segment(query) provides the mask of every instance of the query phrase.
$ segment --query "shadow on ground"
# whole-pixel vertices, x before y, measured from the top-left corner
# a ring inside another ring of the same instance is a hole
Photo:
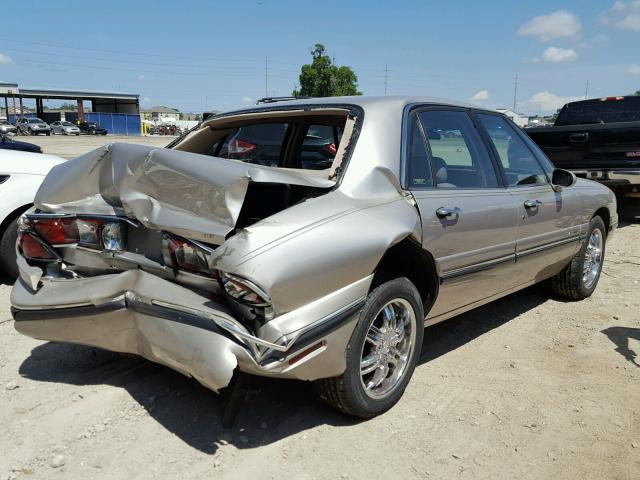
[[[360,421],[340,414],[321,402],[310,383],[253,377],[248,396],[241,408],[234,426],[226,431],[221,425],[221,418],[224,408],[222,397],[213,393],[193,380],[164,367],[134,356],[125,356],[94,348],[77,345],[49,342],[36,347],[18,369],[23,377],[37,381],[63,383],[77,385],[112,385],[123,388],[165,428],[193,447],[205,453],[214,453],[222,441],[230,442],[238,448],[250,448],[271,443],[288,436],[323,424],[334,425],[353,425]],[[460,347],[545,301],[548,297],[535,289],[528,289],[435,326],[426,329],[421,364]]]
[[[640,198],[618,198],[619,228],[623,228],[633,224],[637,224],[640,223]]]
[[[640,342],[640,328],[614,326],[601,331],[617,346],[615,350],[619,353],[628,361],[639,367],[638,356],[639,352],[636,352],[630,348],[630,344],[629,340],[633,339]]]

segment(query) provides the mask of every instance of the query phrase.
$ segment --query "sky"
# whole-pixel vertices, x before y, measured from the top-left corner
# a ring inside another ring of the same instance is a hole
[[[139,93],[142,107],[165,105],[187,111],[227,110],[251,104],[263,96],[290,95],[297,84],[301,64],[310,63],[310,52],[315,43],[322,43],[338,65],[350,65],[356,73],[360,90],[366,95],[385,95],[396,95],[424,95],[468,101],[493,108],[512,108],[517,74],[516,110],[528,114],[551,113],[568,101],[585,98],[630,94],[640,89],[640,0],[610,1],[579,0],[555,1],[376,1],[238,0],[228,1],[156,0],[144,2],[112,0],[97,2],[19,0],[3,11],[0,26],[0,80],[18,82],[21,87],[99,90]]]

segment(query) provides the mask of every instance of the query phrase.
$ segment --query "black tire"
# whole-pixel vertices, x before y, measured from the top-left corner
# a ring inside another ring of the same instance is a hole
[[[15,247],[17,239],[18,218],[16,218],[10,222],[0,236],[0,268],[4,273],[12,278],[17,278],[18,274],[19,274],[16,262],[16,256]]]
[[[416,287],[406,278],[395,278],[376,287],[368,296],[346,350],[346,371],[338,377],[322,379],[315,382],[316,389],[322,399],[335,408],[347,414],[363,418],[370,418],[385,412],[397,403],[403,394],[420,357],[424,330],[424,317],[422,301]],[[360,363],[367,334],[377,315],[387,303],[398,299],[407,301],[414,310],[413,328],[415,332],[415,340],[404,371],[393,389],[381,398],[373,398],[367,394],[360,372]]]
[[[597,286],[601,274],[602,266],[605,257],[606,237],[606,228],[604,222],[599,216],[595,216],[590,222],[589,229],[586,237],[580,249],[569,264],[559,273],[550,279],[550,286],[554,293],[565,298],[572,300],[581,300],[591,296]],[[593,234],[598,231],[601,236],[601,251],[598,271],[591,283],[586,283],[583,272],[587,260],[586,255],[590,240]]]

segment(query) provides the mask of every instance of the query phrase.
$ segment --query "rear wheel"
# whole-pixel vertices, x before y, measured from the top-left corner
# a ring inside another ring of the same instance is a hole
[[[381,284],[369,294],[346,350],[346,371],[340,376],[316,381],[316,386],[321,398],[342,412],[364,418],[376,416],[384,412],[396,404],[403,394],[418,361],[424,332],[424,318],[421,298],[415,286],[406,278],[398,278]]]
[[[578,253],[574,257],[569,265],[561,272],[551,279],[551,288],[557,294],[572,300],[581,300],[588,297],[594,292],[600,277],[605,253],[606,229],[603,220],[597,216],[591,220],[586,238]]]
[[[16,250],[15,252],[17,238],[18,218],[15,219],[9,223],[5,229],[0,235],[0,268],[4,273],[13,278],[18,277],[18,270],[16,262]]]

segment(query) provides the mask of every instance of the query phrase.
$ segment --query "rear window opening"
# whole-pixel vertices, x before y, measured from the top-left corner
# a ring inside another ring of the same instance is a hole
[[[262,112],[235,115],[212,119],[204,123],[201,128],[189,134],[171,148],[178,150],[235,160],[254,165],[303,170],[325,178],[333,178],[341,164],[345,153],[345,143],[349,142],[355,120],[347,109],[332,108],[308,111],[298,110]]]

